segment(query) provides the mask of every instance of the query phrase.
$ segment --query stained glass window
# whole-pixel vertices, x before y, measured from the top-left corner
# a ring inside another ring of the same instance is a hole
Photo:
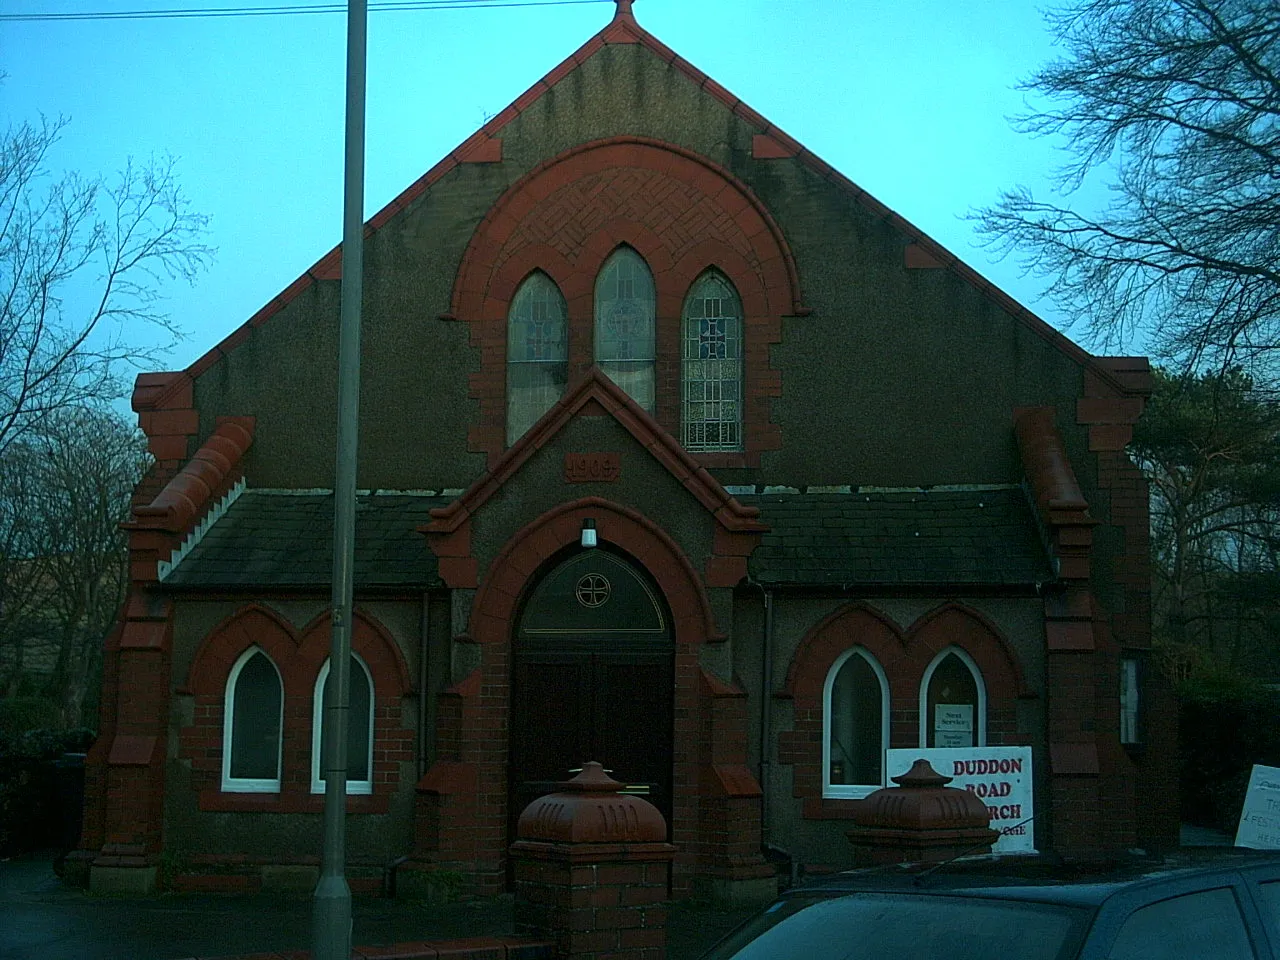
[[[556,285],[545,273],[535,272],[524,281],[513,300],[508,319],[507,442],[511,444],[525,433],[563,394],[567,378],[567,312],[564,299]]]
[[[742,308],[734,286],[722,275],[714,271],[703,275],[692,287],[686,299],[683,312],[682,403],[682,443],[691,452],[742,450]]]
[[[654,412],[656,337],[655,330],[656,298],[653,278],[643,258],[633,248],[622,246],[604,264],[597,281],[595,295],[595,359],[600,368],[648,412]]]

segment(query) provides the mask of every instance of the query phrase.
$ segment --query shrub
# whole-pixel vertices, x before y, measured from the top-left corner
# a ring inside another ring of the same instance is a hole
[[[1189,680],[1180,685],[1181,794],[1183,819],[1190,823],[1217,828],[1235,834],[1253,764],[1280,766],[1280,693],[1245,679],[1221,675],[1208,675]]]
[[[57,772],[54,762],[66,752],[83,752],[93,743],[94,733],[86,729],[61,730],[37,729],[14,733],[11,726],[0,737],[0,855],[8,856],[59,844],[63,833],[63,804],[60,800]]]

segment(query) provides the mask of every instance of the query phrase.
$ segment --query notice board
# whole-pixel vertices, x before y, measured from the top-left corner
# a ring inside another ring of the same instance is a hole
[[[888,750],[886,764],[888,778],[905,774],[917,759],[927,759],[937,773],[954,778],[947,786],[966,790],[977,795],[988,808],[991,828],[1002,834],[992,848],[993,853],[1035,853],[1033,823],[1026,823],[1033,815],[1032,768],[1031,747],[972,747],[972,748],[930,749],[913,748]]]
[[[1254,764],[1252,771],[1234,845],[1258,849],[1280,849],[1280,768]]]

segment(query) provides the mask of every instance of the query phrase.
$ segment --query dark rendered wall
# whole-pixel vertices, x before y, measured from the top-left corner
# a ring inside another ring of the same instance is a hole
[[[906,241],[846,193],[794,160],[755,160],[749,148],[756,130],[640,45],[610,45],[502,130],[504,162],[458,166],[367,241],[360,484],[372,488],[414,489],[464,486],[484,469],[483,456],[467,452],[466,430],[478,407],[468,396],[468,374],[480,368],[465,322],[439,320],[448,311],[455,272],[474,228],[507,187],[538,163],[581,143],[627,133],[665,140],[701,153],[747,182],[775,216],[796,257],[803,299],[814,313],[784,321],[783,341],[773,348],[772,366],[783,370],[783,396],[775,402],[773,418],[783,429],[784,450],[766,454],[760,470],[717,470],[725,483],[926,485],[961,482],[1007,482],[1021,478],[1011,428],[1011,410],[1018,405],[1056,403],[1062,426],[1074,423],[1074,401],[1082,385],[1078,366],[945,270],[907,270],[902,263]],[[195,383],[202,433],[211,431],[216,414],[256,415],[258,432],[248,462],[250,484],[262,487],[323,487],[331,485],[339,283],[322,280],[277,314]],[[1078,439],[1067,437],[1072,456],[1084,453]]]

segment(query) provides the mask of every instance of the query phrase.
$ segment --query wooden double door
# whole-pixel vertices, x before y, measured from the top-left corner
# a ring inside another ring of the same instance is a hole
[[[620,781],[655,804],[670,824],[672,807],[673,632],[664,600],[648,576],[627,558],[598,547],[559,558],[535,584],[522,608],[513,647],[508,779],[511,838],[520,812],[537,797],[553,791],[586,761],[598,761]]]

